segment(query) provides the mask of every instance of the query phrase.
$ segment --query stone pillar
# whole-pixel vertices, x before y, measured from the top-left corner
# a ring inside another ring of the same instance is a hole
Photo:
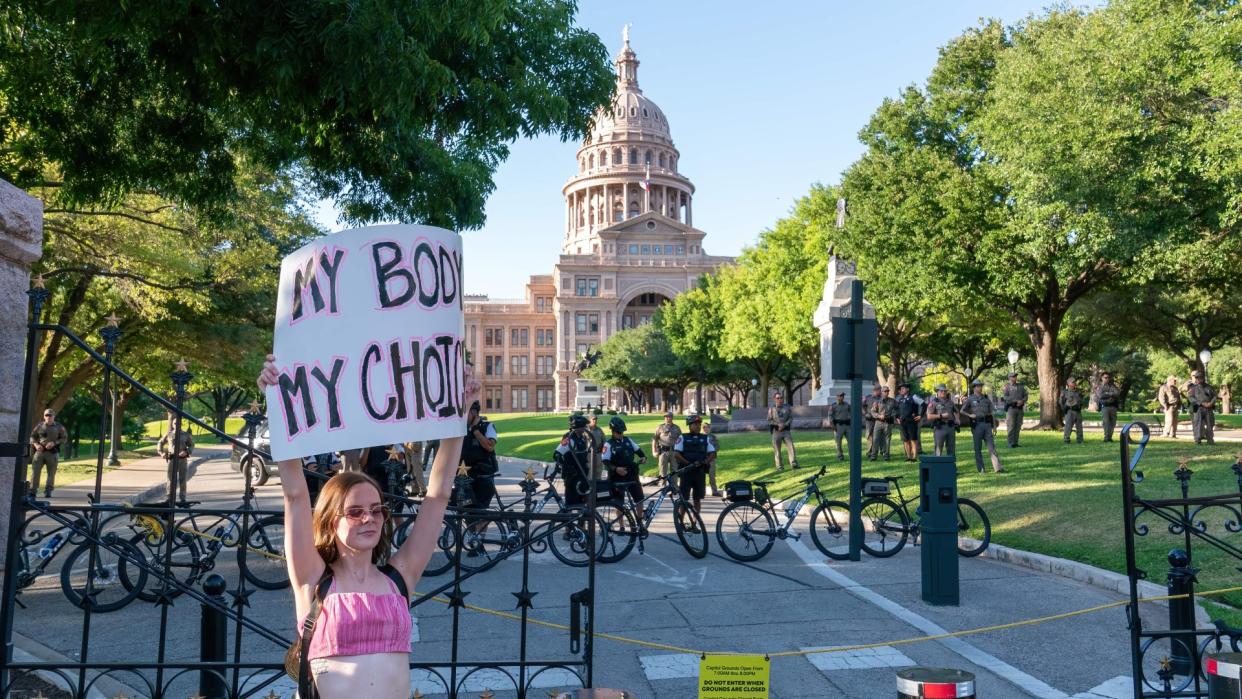
[[[692,197],[689,193],[686,196],[686,219],[685,223],[689,226],[693,226],[692,213]]]
[[[43,205],[40,200],[27,194],[4,180],[0,180],[0,307],[7,309],[0,317],[0,443],[25,444],[27,440],[19,432],[19,421],[24,408],[21,404],[27,335],[28,299],[26,292],[30,287],[30,266],[42,257],[43,235]],[[0,570],[7,559],[7,537],[10,513],[9,508],[15,483],[16,458],[0,456],[0,551],[6,555],[0,559]]]

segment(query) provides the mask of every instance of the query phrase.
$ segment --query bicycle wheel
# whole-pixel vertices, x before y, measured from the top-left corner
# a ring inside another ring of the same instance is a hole
[[[716,538],[725,553],[736,560],[746,562],[758,560],[769,552],[776,538],[776,523],[768,510],[748,501],[739,501],[729,505],[720,514],[716,524]]]
[[[72,550],[63,563],[60,576],[62,589],[67,599],[76,607],[83,608],[87,585],[89,577],[93,596],[92,612],[107,612],[119,610],[135,599],[147,582],[147,571],[138,567],[132,588],[122,584],[119,569],[123,560],[128,559],[135,562],[144,560],[144,555],[135,546],[120,538],[113,532],[104,535],[101,540],[105,545],[98,546],[93,575],[89,575],[90,542],[84,543]]]
[[[270,515],[253,520],[237,549],[239,567],[247,580],[258,587],[271,590],[282,589],[290,585],[285,557],[284,523],[282,515]]]
[[[544,537],[554,555],[564,564],[575,567],[585,567],[589,564],[591,555],[591,540],[588,520],[584,516],[567,524],[553,523]],[[597,511],[594,516],[595,524],[594,554],[597,561],[604,550],[608,535],[607,526],[601,514]]]
[[[708,537],[706,529],[700,514],[691,507],[684,503],[674,503],[674,525],[677,536],[683,546],[690,555],[695,558],[702,558],[706,556],[708,551]]]
[[[437,540],[427,564],[423,571],[424,576],[439,576],[450,570],[453,566],[456,549],[456,534],[451,522],[446,519],[441,524]],[[392,551],[394,553],[405,544],[412,530],[413,524],[416,520],[416,516],[404,519],[394,532]]]
[[[991,533],[990,521],[982,508],[972,500],[965,498],[958,498],[958,551],[961,556],[972,557],[980,555],[989,546]],[[965,537],[976,540],[975,544],[963,544],[961,537]]]
[[[462,525],[461,568],[469,572],[490,567],[499,562],[501,556],[508,548],[509,532],[507,526],[498,520],[480,518],[476,516],[466,518]]]
[[[884,498],[874,497],[863,501],[861,508],[861,516],[864,529],[862,549],[874,557],[891,557],[903,548],[909,535],[909,518],[893,501]]]
[[[156,601],[163,586],[162,579],[165,569],[165,541],[163,536],[152,538],[140,531],[128,540],[142,554],[147,567],[142,573],[148,575],[151,586],[150,592],[137,584],[139,577],[138,570],[143,567],[135,561],[121,560],[117,570],[122,584],[129,590],[137,590],[137,598],[148,603]],[[173,598],[183,593],[185,587],[192,587],[203,574],[203,564],[197,539],[193,534],[179,531],[175,535],[167,573],[172,579],[167,587],[167,597]],[[148,570],[159,571],[153,576]],[[173,584],[174,579],[179,585]]]
[[[639,531],[633,515],[628,508],[607,504],[599,504],[596,511],[602,522],[605,533],[601,551],[597,556],[597,563],[613,563],[624,559],[633,549],[639,538]]]
[[[836,501],[829,501],[821,504],[812,512],[810,530],[811,538],[817,549],[827,557],[834,560],[849,560],[849,507],[847,503]]]

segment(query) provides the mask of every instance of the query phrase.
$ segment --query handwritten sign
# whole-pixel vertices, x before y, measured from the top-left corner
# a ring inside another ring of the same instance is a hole
[[[466,406],[462,405],[464,360],[461,237],[452,231],[420,225],[385,225],[348,230],[315,240],[283,259],[281,266],[273,349],[280,374],[278,385],[266,389],[272,457],[279,460],[348,449],[462,435]]]
[[[762,655],[708,655],[700,659],[698,699],[766,699],[769,695],[770,661]]]

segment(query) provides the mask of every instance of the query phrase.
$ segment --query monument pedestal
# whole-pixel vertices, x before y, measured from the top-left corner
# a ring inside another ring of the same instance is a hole
[[[850,295],[851,283],[857,277],[855,264],[832,255],[828,264],[828,273],[821,302],[814,313],[813,321],[820,334],[821,350],[821,369],[822,385],[808,401],[809,405],[828,405],[835,402],[836,395],[844,391],[848,397],[851,383],[847,380],[832,381],[832,350],[833,318],[848,318],[850,314]],[[876,319],[874,307],[864,299],[863,318]],[[864,396],[870,392],[872,382],[865,381],[863,387]]]

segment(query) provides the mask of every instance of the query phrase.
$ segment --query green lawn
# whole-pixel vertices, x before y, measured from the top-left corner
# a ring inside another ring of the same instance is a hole
[[[183,429],[189,429],[197,443],[210,444],[219,443],[219,439],[202,428],[191,423],[183,422]],[[158,440],[167,430],[169,424],[166,419],[146,422],[144,435],[149,438]],[[231,417],[226,419],[225,432],[230,435],[236,435],[241,431],[245,424],[243,419]]]
[[[1063,445],[1059,433],[1025,431],[1020,449],[1005,448],[1003,432],[997,444],[1007,474],[976,473],[966,431],[959,435],[959,459],[959,492],[981,503],[991,518],[995,543],[1084,562],[1118,572],[1125,572],[1119,450],[1118,444],[1102,444],[1100,433],[1087,433],[1087,444]],[[1174,440],[1153,439],[1140,465],[1147,477],[1138,487],[1140,497],[1175,497],[1179,490],[1173,475],[1178,457],[1191,457],[1191,496],[1237,491],[1239,484],[1230,467],[1240,445],[1225,443],[1210,447],[1195,447],[1188,439]],[[806,477],[808,470],[773,472],[770,440],[766,431],[720,435],[719,483],[734,479],[771,479],[778,483],[770,489],[773,495],[784,497],[801,489],[796,480]],[[498,452],[504,455],[548,461],[566,426],[565,415],[498,415],[494,421],[499,434]],[[820,486],[834,498],[845,499],[849,474],[845,462],[838,461],[829,432],[799,431],[794,434],[801,464],[808,467],[830,466]],[[1139,564],[1153,582],[1162,583],[1168,564],[1165,556],[1182,542],[1151,516],[1146,517],[1151,533],[1138,539]],[[1196,541],[1196,561],[1202,590],[1239,584],[1238,561]],[[905,482],[917,485],[917,469],[913,463],[864,461],[864,476],[905,475]],[[660,416],[625,416],[632,437],[647,449]],[[1217,511],[1206,518],[1211,533],[1224,534],[1225,512]],[[1233,605],[1242,608],[1242,592],[1224,598]],[[900,440],[895,438],[893,448],[900,455]],[[608,416],[600,415],[601,426],[606,428]],[[930,448],[930,434],[925,434],[924,444]]]
[[[1118,424],[1124,424],[1137,420],[1144,421],[1158,430],[1163,421],[1163,413],[1120,412],[1118,416]],[[1242,415],[1216,413],[1215,425],[1219,428],[1226,429],[1237,429],[1242,428]],[[1189,415],[1184,409],[1179,415],[1179,436],[1184,429],[1187,435],[1191,435],[1191,420]],[[1082,415],[1084,422],[1099,421],[1101,416],[1098,412],[1084,411]],[[1026,419],[1038,419],[1040,413],[1029,411],[1024,414]]]

